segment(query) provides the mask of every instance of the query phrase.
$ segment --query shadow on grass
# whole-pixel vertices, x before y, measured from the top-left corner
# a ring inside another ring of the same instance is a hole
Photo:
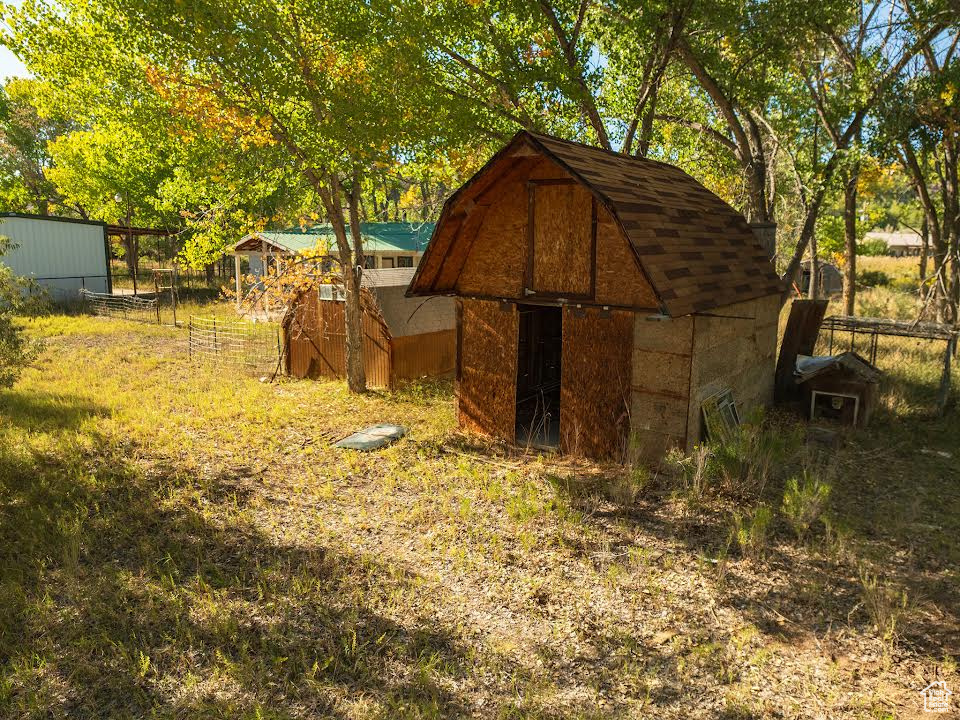
[[[250,481],[225,474],[201,482],[172,471],[154,475],[132,462],[142,451],[90,432],[94,453],[64,443],[54,450],[0,445],[0,716],[258,717],[345,716],[344,704],[355,702],[381,708],[388,716],[407,714],[447,717],[467,712],[448,688],[473,664],[458,639],[438,630],[430,617],[391,618],[376,608],[397,607],[399,599],[415,593],[417,577],[372,559],[310,541],[280,546],[249,522],[245,497],[230,490]],[[69,415],[75,422],[95,411],[79,403]]]
[[[87,419],[109,415],[109,410],[104,406],[70,394],[62,395],[14,390],[0,390],[0,423],[8,423],[26,431],[37,432],[51,432],[67,430],[75,430]]]
[[[762,631],[786,640],[850,625],[870,635],[873,622],[863,608],[864,590],[859,577],[861,562],[866,561],[891,588],[905,588],[911,603],[935,603],[936,612],[907,611],[898,630],[904,642],[923,655],[938,657],[960,653],[960,592],[954,572],[960,551],[960,478],[955,453],[960,444],[960,423],[950,417],[905,421],[882,411],[868,429],[843,433],[839,448],[824,451],[832,486],[829,511],[834,535],[828,540],[822,524],[817,524],[801,548],[783,517],[774,519],[760,560],[743,561],[731,539],[732,513],[762,501],[776,513],[782,504],[785,480],[802,469],[796,461],[777,467],[761,498],[736,501],[712,491],[684,511],[684,500],[671,501],[671,480],[661,483],[659,496],[647,489],[635,503],[594,502],[610,478],[576,474],[553,482],[554,488],[578,509],[612,552],[623,554],[634,539],[622,533],[624,524],[707,563],[719,557],[722,568],[716,584],[720,595]],[[897,391],[921,398],[925,387],[900,384]],[[572,547],[584,556],[596,549]]]

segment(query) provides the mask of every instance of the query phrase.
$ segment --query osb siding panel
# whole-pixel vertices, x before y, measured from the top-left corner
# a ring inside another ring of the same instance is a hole
[[[780,292],[781,285],[767,254],[760,246],[743,216],[680,169],[663,163],[604,151],[596,148],[533,134],[533,142],[542,146],[578,174],[613,205],[629,239],[636,248],[651,280],[671,315],[678,316]],[[687,283],[677,284],[684,277],[690,279]]]
[[[686,443],[689,400],[689,389],[693,335],[693,320],[689,317],[652,321],[642,314],[637,314],[634,325],[631,397],[631,426],[630,447],[634,458],[654,464],[672,447],[684,447]]]
[[[588,296],[591,290],[592,264],[592,196],[587,189],[578,184],[533,186],[532,190],[534,241],[532,289],[539,293],[565,294]]]
[[[568,307],[563,314],[563,345],[561,365],[561,414],[560,419],[561,447],[565,452],[595,458],[620,457],[624,447],[629,421],[630,380],[634,314],[628,311],[612,311],[609,317],[601,317],[600,310],[590,309],[581,313]]]
[[[531,180],[561,180],[572,179],[572,176],[561,166],[551,159],[541,155],[531,164],[527,177]]]
[[[456,330],[452,329],[409,336],[396,337],[392,338],[393,382],[450,374],[455,370],[456,360]]]
[[[509,311],[502,311],[498,302],[465,299],[458,301],[461,305],[460,350],[457,394],[459,423],[463,429],[513,442],[515,438],[515,420],[518,326],[518,314],[512,305]]]
[[[659,307],[653,289],[644,277],[629,243],[608,211],[602,206],[597,207],[597,270],[595,297],[597,303],[655,309]]]
[[[775,361],[780,305],[779,296],[771,296],[718,308],[711,314],[728,317],[694,316],[694,339],[691,377],[692,384],[688,417],[689,431],[687,441],[688,450],[703,438],[703,430],[701,404],[707,398],[725,389],[730,389],[742,418],[758,406],[768,406],[773,400]]]
[[[495,199],[491,192],[491,204],[477,230],[474,238],[461,238],[460,242],[469,243],[470,249],[462,268],[456,287],[459,293],[514,298],[521,298],[526,267],[528,198],[525,175],[514,178],[497,189]]]

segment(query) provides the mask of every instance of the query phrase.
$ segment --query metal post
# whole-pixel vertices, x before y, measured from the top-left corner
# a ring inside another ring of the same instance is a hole
[[[216,318],[213,318],[212,325],[213,323],[213,340],[214,354],[219,355],[219,351],[217,335]]]

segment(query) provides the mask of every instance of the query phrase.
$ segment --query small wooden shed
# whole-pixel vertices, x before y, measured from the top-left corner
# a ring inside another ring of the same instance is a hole
[[[826,296],[843,292],[843,274],[837,266],[828,262],[818,261],[817,267],[818,271],[818,292]],[[800,291],[805,295],[809,293],[810,279],[812,275],[812,262],[808,259],[801,263],[799,282]]]
[[[881,374],[873,364],[854,352],[845,352],[838,355],[822,356],[798,356],[796,362],[795,381],[800,388],[809,420],[828,420],[851,426],[862,427],[867,425],[876,405]]]
[[[362,322],[364,334],[363,351],[367,384],[372,387],[395,387],[398,382],[424,377],[448,375],[454,373],[456,357],[455,303],[449,298],[407,298],[405,292],[414,272],[413,268],[365,270],[362,277]],[[284,321],[285,365],[287,374],[301,378],[343,378],[346,371],[345,303],[341,289],[333,285],[324,285],[299,294]]]
[[[593,457],[622,457],[625,450],[653,461],[671,447],[689,448],[702,438],[702,401],[726,389],[743,409],[772,400],[781,282],[744,217],[677,167],[522,131],[446,202],[430,243],[410,286],[410,296],[451,295],[457,297],[457,394],[460,426],[521,445],[544,446]]]

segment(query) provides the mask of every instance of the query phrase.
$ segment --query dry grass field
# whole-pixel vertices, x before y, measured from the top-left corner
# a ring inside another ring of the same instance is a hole
[[[42,358],[11,391],[0,391],[0,716],[6,718],[127,717],[186,718],[611,718],[922,718],[920,690],[939,673],[960,694],[960,478],[958,409],[940,419],[931,412],[941,352],[920,342],[881,343],[884,396],[874,424],[829,448],[807,441],[805,425],[778,414],[724,446],[650,470],[522,455],[456,433],[450,384],[432,383],[350,398],[341,383],[280,380],[272,384],[228,370],[188,363],[183,331],[105,319],[56,315],[27,321],[30,333],[47,341]],[[374,422],[401,422],[411,433],[394,446],[372,455],[336,450],[330,441]]]

